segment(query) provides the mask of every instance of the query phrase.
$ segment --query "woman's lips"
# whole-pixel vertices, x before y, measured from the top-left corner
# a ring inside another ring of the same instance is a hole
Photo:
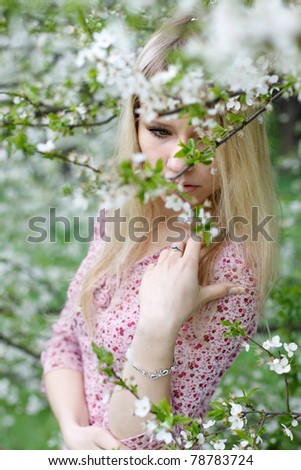
[[[197,185],[185,185],[187,184],[183,185],[183,192],[188,193],[190,193],[194,191],[198,188],[200,187]]]

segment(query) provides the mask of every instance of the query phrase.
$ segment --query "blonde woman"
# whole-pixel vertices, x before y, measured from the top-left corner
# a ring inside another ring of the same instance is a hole
[[[91,344],[92,340],[113,353],[116,367],[125,380],[132,380],[137,384],[139,397],[147,396],[154,403],[166,396],[175,413],[184,413],[194,418],[204,416],[210,399],[222,376],[242,349],[242,338],[225,338],[221,320],[239,321],[250,335],[254,334],[268,292],[276,272],[277,249],[275,221],[272,216],[261,234],[258,229],[264,216],[275,214],[273,182],[264,128],[257,120],[245,128],[244,136],[235,136],[221,146],[211,166],[200,164],[191,167],[177,179],[197,205],[208,200],[223,230],[220,239],[206,248],[191,232],[188,224],[177,222],[169,223],[175,212],[167,209],[161,196],[143,206],[135,197],[120,210],[126,221],[117,227],[125,241],[114,235],[114,224],[105,222],[103,210],[95,229],[95,236],[88,253],[69,288],[67,301],[42,357],[46,393],[68,449],[160,449],[165,443],[150,435],[146,427],[150,414],[143,417],[135,415],[135,397],[127,390],[118,388],[100,372]],[[137,113],[137,108],[144,105],[135,96],[125,105],[120,121],[119,158],[127,158],[141,150],[151,164],[162,158],[166,177],[173,178],[186,166],[183,159],[175,158],[179,143],[195,136],[195,129],[187,124],[187,119],[166,119],[160,116],[148,123],[143,113]],[[191,17],[169,22],[168,31],[165,26],[154,35],[141,53],[138,68],[148,77],[167,68],[166,57],[173,48],[181,48],[189,34]],[[147,238],[139,242],[133,239],[129,222],[138,216],[148,223]],[[104,242],[104,233],[112,238],[110,242]]]

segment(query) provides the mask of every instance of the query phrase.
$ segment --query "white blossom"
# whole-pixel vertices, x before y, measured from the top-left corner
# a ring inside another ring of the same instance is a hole
[[[161,441],[161,440],[165,442],[166,444],[170,444],[173,440],[173,436],[172,436],[171,432],[167,431],[166,430],[161,428],[156,432],[156,436],[157,440]]]
[[[135,164],[139,164],[145,161],[146,160],[145,156],[142,152],[138,152],[138,153],[133,154],[131,158],[132,162]]]
[[[239,450],[246,449],[249,444],[250,443],[246,440],[244,440],[240,442],[239,445],[233,445],[232,449],[235,450]]]
[[[244,448],[247,446],[248,446],[249,442],[246,440],[244,440],[240,442],[241,447]]]
[[[231,416],[229,417],[229,421],[231,424],[230,429],[233,430],[242,430],[244,427],[244,420],[242,419],[237,416]]]
[[[212,237],[216,237],[219,233],[219,231],[217,227],[211,227],[210,229],[210,233]]]
[[[273,337],[271,341],[269,340],[265,341],[263,344],[263,348],[267,350],[270,350],[270,348],[275,347],[277,348],[282,346],[282,343],[280,341],[280,337],[277,335]]]
[[[243,410],[242,406],[239,404],[233,403],[235,402],[230,402],[231,408],[230,412],[231,416],[237,416],[241,415],[241,414]]]
[[[260,437],[262,436],[256,435],[251,434],[251,436],[254,440],[254,443],[257,444],[261,444],[263,443],[263,439]]]
[[[194,10],[198,4],[198,0],[187,0],[185,1],[181,0],[177,0],[176,4],[177,12],[177,13],[182,15],[185,14],[189,14],[194,11]]]
[[[184,444],[184,448],[188,450],[193,446],[193,442],[188,439],[188,437],[187,433],[183,430],[180,432],[180,436],[182,437],[176,438],[176,440],[180,445],[183,444]]]
[[[180,215],[178,216],[178,220],[182,222],[184,221],[188,223],[191,223],[193,219],[193,212],[192,210],[189,202],[184,202],[182,206],[182,211]]]
[[[135,402],[135,409],[134,413],[135,415],[140,417],[144,417],[148,414],[151,409],[151,404],[149,398],[146,396],[145,396],[141,399],[136,399]]]
[[[85,105],[83,104],[85,103],[81,103],[75,108],[78,113],[82,116],[83,116],[87,113],[87,109]]]
[[[20,104],[23,100],[24,102],[24,98],[20,96],[15,96],[13,99],[13,103],[17,105],[18,104]]]
[[[227,441],[227,439],[218,439],[220,440],[212,441],[209,443],[214,446],[212,447],[216,450],[224,450],[225,448],[225,444]]]
[[[168,69],[165,71],[159,72],[154,75],[150,78],[150,85],[155,87],[153,88],[157,88],[171,81],[176,76],[179,71],[178,67],[174,65],[169,65]]]
[[[151,434],[157,429],[158,425],[156,422],[157,421],[149,420],[148,420],[146,424],[146,426],[147,432]]]
[[[171,209],[177,212],[181,210],[183,207],[183,201],[179,196],[175,194],[171,194],[171,195],[166,196],[165,201],[165,207],[169,209]]]
[[[293,440],[293,435],[289,428],[288,428],[283,424],[281,423],[282,428],[283,426],[283,430],[284,434],[292,440]]]
[[[209,420],[208,422],[204,423],[203,424],[204,429],[207,429],[213,426],[214,426],[215,422],[215,420]]]
[[[116,37],[113,32],[112,32],[108,28],[104,29],[100,32],[96,32],[93,34],[93,38],[95,42],[95,43],[98,47],[106,49],[112,45],[115,41]]]
[[[287,357],[283,356],[281,360],[277,358],[267,363],[270,367],[270,370],[275,372],[280,375],[290,372],[291,368]]]
[[[241,405],[233,402],[230,402],[231,407],[230,412],[229,422],[231,423],[231,430],[242,430],[245,424],[243,419],[242,418],[243,414],[242,416],[243,409]]]
[[[203,203],[203,207],[206,208],[210,208],[212,205],[211,201],[208,199],[206,199]]]
[[[298,347],[298,345],[292,342],[288,344],[286,343],[284,343],[284,348],[287,352],[288,353],[288,357],[291,358],[294,354]]]
[[[237,98],[238,97],[231,97],[228,101],[226,105],[227,109],[229,110],[233,108],[234,108],[235,111],[239,111],[241,107],[241,105]]]
[[[166,191],[167,190],[163,187],[156,187],[158,188],[147,190],[144,194],[144,203],[147,203],[153,198],[159,197],[164,195]]]
[[[45,143],[38,143],[36,147],[39,152],[44,153],[50,153],[54,152],[55,148],[53,141],[49,140]]]
[[[199,445],[200,445],[204,444],[205,440],[205,438],[203,434],[201,433],[199,433],[196,437]]]

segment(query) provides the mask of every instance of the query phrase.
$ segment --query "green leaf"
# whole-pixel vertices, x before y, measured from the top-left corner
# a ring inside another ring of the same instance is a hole
[[[250,436],[247,435],[244,431],[240,430],[235,430],[235,433],[242,439],[247,440],[250,444]]]
[[[223,326],[229,327],[229,330],[225,332],[224,336],[227,337],[232,337],[241,336],[246,337],[247,335],[246,331],[241,327],[239,326],[240,324],[240,320],[237,320],[233,323],[227,320],[224,320],[220,322]]]
[[[24,154],[28,156],[32,155],[36,152],[36,148],[35,145],[31,144],[28,142],[28,138],[23,129],[15,136],[17,137],[13,137],[9,140],[14,143],[16,148],[19,150],[21,150]]]
[[[72,194],[73,190],[73,189],[69,183],[68,183],[64,185],[63,188],[63,194],[66,196]]]
[[[163,163],[163,159],[161,158],[157,160],[155,168],[155,172],[160,173],[162,172],[164,167]]]
[[[92,342],[92,348],[95,353],[96,353],[98,360],[100,364],[105,364],[109,366],[112,366],[114,362],[114,357],[112,353],[108,351],[102,346],[103,347],[99,347],[95,344],[97,343]]]
[[[210,401],[211,410],[207,413],[206,417],[214,418],[217,421],[219,421],[226,417],[228,411],[226,407],[226,406],[219,402],[215,401],[216,402]]]
[[[152,410],[156,415],[158,419],[162,422],[166,421],[166,420],[172,416],[171,406],[165,397],[163,397],[160,401],[152,406]]]
[[[174,156],[174,158],[183,158],[187,156],[187,152],[184,151],[186,150],[181,150],[177,152]]]
[[[249,400],[251,397],[252,396],[258,391],[261,390],[261,387],[257,387],[252,389],[247,393],[246,394],[244,390],[243,389],[243,393],[246,398],[246,400]]]
[[[204,231],[203,234],[203,240],[206,246],[209,246],[211,242],[211,236],[210,232]]]
[[[175,415],[174,419],[174,423],[177,424],[187,424],[191,422],[191,418],[187,417],[189,416],[179,415]]]

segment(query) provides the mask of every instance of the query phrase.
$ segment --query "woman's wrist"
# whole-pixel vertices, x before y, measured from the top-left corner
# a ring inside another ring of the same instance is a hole
[[[178,336],[181,325],[166,315],[162,315],[162,319],[159,320],[155,319],[150,320],[141,313],[139,320],[137,324],[136,331],[135,335],[138,335],[142,337],[144,341],[151,343],[155,343],[160,345],[162,341],[166,344],[175,345],[176,340]]]
[[[89,426],[89,421],[88,416],[81,416],[77,417],[69,416],[65,416],[60,419],[59,420],[59,425],[63,436],[68,435],[69,435],[80,428],[86,427]]]
[[[171,335],[169,331],[153,331],[149,328],[145,328],[141,325],[138,325],[130,348],[131,354],[131,361],[139,365],[143,370],[152,371],[169,368],[173,364],[175,344],[177,335]]]
[[[164,367],[156,370],[148,371],[139,366],[136,362],[134,362],[132,355],[132,351],[130,347],[127,352],[126,357],[128,362],[133,368],[134,369],[145,377],[154,380],[158,379],[167,375],[169,375],[173,373],[176,367],[175,361],[173,359],[173,363],[168,367]]]

